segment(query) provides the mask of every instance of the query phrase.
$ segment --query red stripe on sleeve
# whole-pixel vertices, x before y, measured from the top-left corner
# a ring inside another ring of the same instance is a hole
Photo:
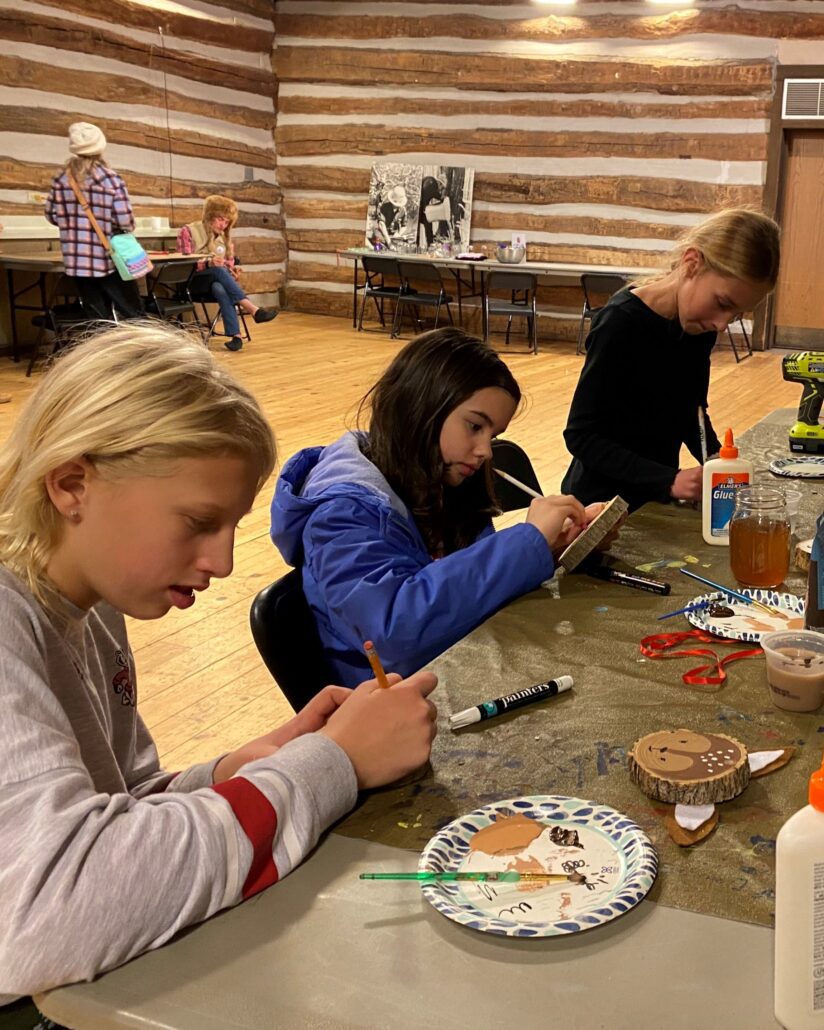
[[[250,897],[276,882],[279,876],[273,856],[272,847],[277,828],[277,814],[273,806],[261,791],[249,781],[241,777],[234,777],[210,788],[226,799],[253,847],[253,857],[242,892],[243,899]]]

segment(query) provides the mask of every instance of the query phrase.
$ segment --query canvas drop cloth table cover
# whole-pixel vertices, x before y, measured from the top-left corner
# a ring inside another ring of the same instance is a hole
[[[636,821],[650,836],[660,856],[659,877],[649,897],[668,906],[769,925],[774,913],[774,840],[784,820],[806,803],[808,776],[820,765],[824,738],[824,712],[805,714],[780,711],[769,700],[762,657],[748,658],[727,667],[728,681],[711,693],[683,685],[682,673],[704,663],[701,657],[666,660],[643,659],[638,646],[645,635],[693,629],[681,615],[659,623],[656,616],[682,607],[705,589],[673,568],[660,568],[649,574],[672,584],[672,594],[663,597],[577,574],[563,577],[558,598],[542,588],[512,603],[431,664],[441,683],[433,696],[439,707],[439,732],[433,748],[431,766],[417,781],[371,794],[335,831],[418,852],[444,824],[489,802],[518,795],[565,794],[612,806]],[[739,797],[719,805],[720,825],[707,840],[691,848],[680,848],[670,840],[661,817],[666,807],[644,796],[627,775],[626,753],[637,738],[654,730],[683,727],[732,735],[752,751],[794,745],[798,749],[790,764],[772,775],[753,780]],[[726,548],[709,546],[702,540],[700,512],[691,508],[651,504],[633,514],[610,553],[629,568],[657,560],[691,561],[685,566],[708,578],[734,586]],[[576,684],[571,692],[454,733],[446,725],[449,714],[563,674],[572,674]],[[741,438],[742,453],[754,461],[757,479],[775,478],[765,471],[771,459],[788,452],[787,432],[796,415],[791,408],[772,413]],[[810,536],[815,515],[824,508],[824,481],[791,481],[803,493],[798,526]],[[805,579],[792,568],[785,585],[793,593],[804,593]],[[719,656],[752,645],[719,645]]]

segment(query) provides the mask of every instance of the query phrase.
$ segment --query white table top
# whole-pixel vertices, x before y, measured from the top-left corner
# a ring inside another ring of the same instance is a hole
[[[566,262],[539,262],[525,261],[515,264],[500,262],[495,259],[487,259],[482,261],[454,258],[438,257],[427,254],[407,254],[386,250],[378,251],[364,247],[338,251],[339,257],[356,261],[362,256],[371,256],[379,258],[435,263],[446,267],[457,268],[477,267],[484,271],[493,270],[522,271],[543,274],[571,275],[578,276],[585,273],[600,274],[611,274],[629,277],[640,277],[661,272],[660,268],[641,267],[618,265],[601,265]]]
[[[772,1029],[772,930],[763,927],[671,909],[645,901],[624,916],[596,930],[567,937],[524,940],[482,934],[450,922],[427,903],[415,883],[368,883],[357,880],[361,871],[414,871],[418,856],[414,853],[333,834],[283,883],[197,927],[169,945],[141,957],[93,982],[60,989],[37,997],[37,1004],[51,1019],[88,1030],[117,1027],[187,1030],[305,1030],[416,1030],[429,1025],[476,1030],[500,1027],[630,1030],[649,1026],[688,1030],[722,1021],[727,1026],[752,1030]]]

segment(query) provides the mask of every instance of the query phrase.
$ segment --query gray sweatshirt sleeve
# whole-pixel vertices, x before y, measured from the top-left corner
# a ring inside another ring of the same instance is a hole
[[[246,765],[236,777],[217,786],[185,792],[173,790],[136,797],[128,791],[109,793],[98,790],[84,759],[83,743],[50,684],[45,654],[26,613],[2,611],[7,620],[0,637],[0,688],[5,709],[0,751],[0,1005],[16,997],[91,977],[167,940],[179,930],[243,899],[284,877],[314,845],[322,831],[355,804],[355,773],[345,753],[326,737],[312,733],[289,743],[272,756]]]

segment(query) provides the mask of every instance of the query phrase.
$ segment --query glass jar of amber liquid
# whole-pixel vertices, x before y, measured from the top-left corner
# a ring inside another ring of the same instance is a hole
[[[740,487],[736,494],[736,505],[729,526],[730,567],[740,585],[758,588],[773,588],[782,583],[789,569],[790,546],[790,518],[783,492],[776,488],[754,485]]]

